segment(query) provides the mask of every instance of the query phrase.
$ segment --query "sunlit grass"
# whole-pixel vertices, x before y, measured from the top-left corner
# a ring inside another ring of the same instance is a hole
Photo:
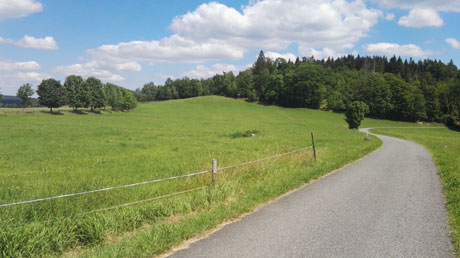
[[[94,114],[78,114],[68,111],[53,115],[42,111],[0,110],[0,204],[127,184],[206,170],[211,168],[211,159],[217,159],[220,167],[257,159],[293,150],[311,145],[310,131],[315,133],[319,159],[315,164],[309,150],[284,157],[218,173],[218,185],[191,193],[136,205],[88,214],[93,211],[207,185],[212,177],[208,174],[193,178],[136,187],[19,206],[0,208],[0,256],[39,256],[64,253],[68,255],[137,257],[161,253],[182,240],[247,211],[264,202],[361,157],[381,145],[375,137],[366,142],[363,135],[353,130],[348,130],[342,114],[304,109],[291,109],[247,103],[243,101],[212,96],[192,99],[140,104],[134,111]]]
[[[431,153],[436,164],[440,175],[443,187],[443,191],[446,199],[446,205],[450,218],[452,242],[456,250],[457,257],[460,257],[460,132],[454,131],[443,127],[438,129],[383,129],[373,130],[373,132],[405,139],[411,140],[419,143],[426,147]]]

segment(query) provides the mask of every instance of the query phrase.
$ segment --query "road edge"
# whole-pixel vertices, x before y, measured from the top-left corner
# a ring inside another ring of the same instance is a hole
[[[377,148],[368,153],[361,157],[341,167],[331,171],[323,175],[287,192],[275,198],[259,204],[255,207],[252,211],[244,213],[232,219],[226,220],[212,228],[201,233],[196,236],[186,240],[183,240],[181,243],[174,246],[169,251],[159,255],[153,256],[151,257],[155,258],[165,258],[170,256],[179,251],[189,248],[191,244],[199,241],[209,237],[213,234],[221,230],[226,226],[240,221],[246,217],[257,212],[261,209],[273,203],[278,201],[283,198],[303,189],[327,177],[337,173],[353,164],[366,158],[375,152],[381,149],[383,142],[380,138],[376,137],[382,144]],[[363,133],[360,129],[359,132]],[[362,129],[368,129],[367,127]]]

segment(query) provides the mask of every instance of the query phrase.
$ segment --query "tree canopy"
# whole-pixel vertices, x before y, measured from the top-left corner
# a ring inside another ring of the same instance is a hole
[[[62,86],[60,82],[54,79],[43,80],[38,87],[37,93],[39,96],[39,101],[40,105],[49,107],[51,112],[53,108],[57,108],[67,104],[76,111],[80,108],[89,108],[93,111],[99,108],[104,108],[108,105],[112,107],[112,110],[117,110],[124,111],[132,109],[136,107],[137,103],[134,92],[114,84],[108,83],[104,84],[98,79],[94,77],[90,77],[85,80],[80,76],[74,75],[69,75]]]
[[[65,89],[60,82],[54,79],[46,79],[41,82],[38,87],[37,93],[39,96],[39,104],[50,108],[50,112],[53,112],[52,109],[61,107],[67,103],[67,93]]]
[[[18,90],[16,96],[22,100],[22,104],[23,108],[31,104],[32,98],[31,98],[35,92],[32,88],[32,85],[31,85],[27,83],[27,84],[22,85]]]
[[[81,76],[69,75],[64,82],[64,86],[67,92],[68,100],[67,104],[75,110],[79,108],[84,108],[82,107],[88,108],[90,104],[90,94],[89,90]]]
[[[349,127],[349,129],[358,129],[361,123],[361,122],[364,118],[370,111],[368,105],[361,101],[354,101],[350,103],[349,103],[346,110],[345,114],[346,118],[346,122],[348,123]]]
[[[146,84],[134,92],[138,101],[150,101],[186,98],[212,94],[238,98],[245,98],[249,101],[258,101],[264,104],[272,104],[288,107],[306,107],[316,109],[326,109],[338,112],[344,112],[349,104],[355,101],[361,101],[369,107],[369,117],[409,121],[432,121],[449,123],[460,126],[460,109],[459,105],[460,79],[460,72],[451,60],[447,65],[438,60],[429,59],[417,61],[411,59],[407,60],[394,56],[390,58],[377,56],[367,57],[348,55],[336,59],[332,58],[317,60],[312,57],[297,58],[295,62],[279,58],[275,60],[269,58],[261,51],[253,66],[241,72],[237,75],[230,73],[217,74],[211,78],[198,80],[194,79],[184,78],[174,80],[168,79],[164,85]]]

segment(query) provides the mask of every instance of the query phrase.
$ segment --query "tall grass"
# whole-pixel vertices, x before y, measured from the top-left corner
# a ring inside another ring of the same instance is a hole
[[[375,137],[368,141],[356,131],[348,130],[342,114],[304,109],[290,109],[249,104],[242,101],[213,96],[192,99],[140,104],[136,110],[130,112],[91,114],[83,115],[67,112],[58,116],[40,112],[23,113],[0,110],[0,204],[127,184],[211,169],[211,159],[217,159],[221,167],[278,154],[310,145],[310,132],[315,131],[319,162],[312,162],[311,152],[301,152],[280,158],[226,171],[219,171],[217,185],[181,195],[130,206],[105,210],[103,209],[208,185],[211,179],[209,174],[187,179],[159,183],[19,206],[0,208],[0,257],[26,257],[56,255],[107,256],[135,257],[159,254],[182,240],[193,236],[225,220],[251,210],[258,205],[356,159],[377,148],[381,144]]]

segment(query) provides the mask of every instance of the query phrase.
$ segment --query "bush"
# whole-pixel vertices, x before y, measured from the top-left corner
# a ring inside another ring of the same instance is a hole
[[[368,105],[361,101],[354,101],[347,106],[347,109],[345,114],[347,123],[348,123],[349,127],[349,129],[357,129],[360,125],[362,120],[364,119],[365,115],[369,113],[369,109]]]
[[[231,135],[232,138],[245,138],[255,136],[260,133],[259,132],[258,130],[248,130],[244,132],[242,132],[238,131],[232,134]]]

